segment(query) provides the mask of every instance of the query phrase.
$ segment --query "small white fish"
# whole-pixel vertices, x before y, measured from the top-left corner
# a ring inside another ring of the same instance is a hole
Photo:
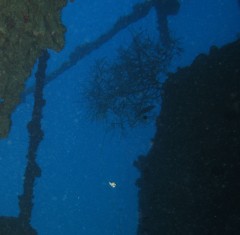
[[[109,182],[111,181],[108,182],[111,187],[114,188],[117,186],[115,182]]]

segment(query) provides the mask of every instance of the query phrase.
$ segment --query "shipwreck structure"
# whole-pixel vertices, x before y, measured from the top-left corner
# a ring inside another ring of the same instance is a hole
[[[240,173],[240,39],[221,48],[212,47],[208,55],[200,54],[189,67],[179,69],[175,74],[170,74],[163,87],[161,112],[156,124],[157,131],[153,141],[153,145],[147,156],[142,156],[133,164],[139,169],[141,176],[136,183],[139,188],[139,220],[138,235],[153,234],[183,235],[188,234],[204,235],[211,234],[238,234],[240,230],[240,185],[239,181]]]
[[[61,22],[61,11],[68,1],[64,0],[57,1],[53,0],[30,1],[26,0],[12,0],[8,1],[0,0],[0,55],[1,59],[0,64],[0,138],[3,138],[7,136],[9,132],[11,124],[11,115],[13,111],[19,103],[21,99],[21,94],[24,89],[26,80],[30,75],[33,67],[42,50],[47,48],[59,51],[64,47],[64,35],[65,29]]]

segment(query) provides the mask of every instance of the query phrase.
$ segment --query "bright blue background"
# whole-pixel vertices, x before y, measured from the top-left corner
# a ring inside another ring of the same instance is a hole
[[[38,179],[35,189],[35,196],[32,223],[41,235],[74,235],[78,234],[89,235],[134,235],[136,231],[138,214],[137,207],[137,194],[138,190],[134,183],[139,174],[131,163],[141,154],[146,154],[151,146],[151,139],[154,135],[154,122],[142,128],[132,129],[124,136],[117,132],[108,132],[102,123],[93,123],[88,120],[83,100],[80,94],[89,78],[90,69],[95,59],[104,56],[113,59],[116,55],[116,48],[129,43],[131,31],[140,28],[147,31],[153,36],[157,36],[155,12],[151,11],[147,17],[123,31],[102,47],[89,55],[46,87],[44,93],[47,103],[44,109],[44,117],[42,124],[46,136],[40,146],[37,159],[42,169],[42,177]],[[207,53],[211,45],[221,46],[236,39],[240,31],[240,10],[236,0],[182,0],[179,15],[169,18],[169,25],[172,32],[179,39],[184,50],[182,56],[174,61],[173,70],[178,66],[189,65],[198,53]],[[83,0],[76,0],[63,9],[62,19],[67,29],[65,47],[61,53],[51,52],[48,69],[48,74],[59,66],[76,46],[93,40],[112,26],[119,16],[129,13],[133,4],[139,2],[135,0],[112,1],[108,0],[95,1]],[[33,98],[29,96],[26,102],[20,105],[13,114],[13,124],[11,132],[8,138],[0,141],[0,172],[1,176],[0,199],[0,215],[16,216],[18,212],[18,201],[17,196],[22,193],[23,174],[25,169],[28,144],[28,135],[26,126],[31,117]],[[117,183],[117,188],[111,188],[108,184],[109,180]],[[32,77],[27,84],[33,83]]]

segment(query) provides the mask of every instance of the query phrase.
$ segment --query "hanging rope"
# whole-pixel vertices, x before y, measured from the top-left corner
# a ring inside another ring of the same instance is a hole
[[[19,198],[19,206],[20,210],[19,217],[20,223],[23,228],[28,228],[30,223],[33,206],[33,202],[34,194],[33,196],[34,184],[36,178],[41,176],[41,170],[36,161],[36,158],[38,147],[43,138],[44,134],[41,128],[42,110],[45,104],[45,99],[44,101],[43,95],[44,81],[46,77],[45,73],[47,65],[47,61],[49,58],[49,53],[45,49],[39,59],[38,69],[35,75],[36,79],[36,86],[34,96],[34,105],[32,115],[32,119],[27,126],[29,134],[29,145],[27,157],[27,166],[25,171],[24,180],[24,185],[23,194]]]

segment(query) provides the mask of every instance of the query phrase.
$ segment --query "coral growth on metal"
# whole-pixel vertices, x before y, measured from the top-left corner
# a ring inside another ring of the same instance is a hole
[[[20,100],[21,92],[23,91],[25,82],[31,73],[34,64],[39,56],[42,49],[50,48],[57,51],[61,50],[64,44],[64,35],[65,29],[61,23],[61,11],[68,1],[64,0],[41,0],[37,1],[25,0],[0,0],[0,84],[0,138],[4,138],[8,135],[11,123],[11,114],[16,107]]]

